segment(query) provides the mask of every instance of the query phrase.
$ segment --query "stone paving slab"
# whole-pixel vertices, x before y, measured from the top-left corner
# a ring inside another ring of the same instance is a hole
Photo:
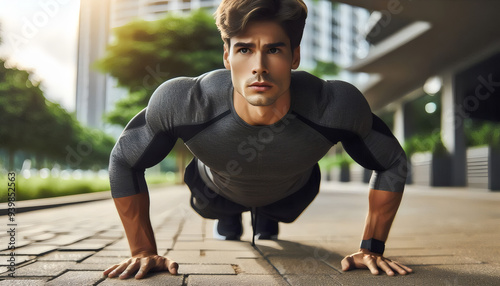
[[[274,268],[268,261],[263,258],[257,258],[255,259],[238,259],[238,260],[235,265],[237,265],[238,269],[238,274],[260,274],[264,275],[273,274],[277,274],[276,270]]]
[[[37,258],[37,261],[70,261],[79,262],[94,254],[96,252],[90,251],[56,251],[50,253],[46,255],[41,256]]]
[[[448,255],[428,255],[424,256],[413,256],[395,257],[391,257],[400,262],[408,266],[427,265],[448,265],[471,264],[482,264],[483,262],[467,257],[462,256]]]
[[[113,239],[113,240],[121,238],[125,236],[124,231],[122,230],[106,230],[99,233],[95,236],[95,238],[104,239]]]
[[[55,277],[60,275],[64,272],[70,267],[76,263],[72,262],[62,262],[46,261],[41,262],[37,262],[33,263],[17,268],[15,273],[16,277],[44,276],[48,277],[49,276]]]
[[[87,239],[68,245],[60,247],[59,249],[61,250],[70,251],[98,251],[104,248],[114,242],[113,240],[105,239]]]
[[[49,281],[46,285],[94,285],[101,281],[102,281],[106,278],[102,275],[102,271],[69,271],[54,279]]]
[[[178,269],[179,274],[190,275],[196,274],[219,275],[223,274],[228,275],[236,275],[235,268],[230,264],[181,264]]]
[[[26,235],[23,237],[32,241],[39,242],[47,240],[49,240],[55,237],[56,235],[55,233],[47,232],[43,233],[39,233],[35,235],[26,236]]]
[[[115,264],[103,263],[91,263],[93,264],[87,263],[77,263],[73,265],[68,267],[68,270],[81,271],[83,270],[88,271],[98,271],[102,272],[113,265]]]
[[[31,260],[33,260],[37,257],[36,256],[22,255],[16,255],[15,258],[15,265],[19,265]],[[10,256],[0,256],[0,266],[7,266],[11,264],[10,260],[9,262]]]
[[[290,285],[279,275],[240,275],[236,276],[224,275],[190,275],[187,280],[187,285],[192,286],[202,286],[209,285],[232,286],[236,285],[251,286],[257,285],[282,286],[286,286]]]
[[[0,285],[19,286],[33,286],[46,285],[47,281],[51,278],[49,277],[48,277],[27,278],[20,277],[13,279],[8,279],[1,281],[0,280]]]
[[[58,249],[58,246],[54,245],[41,245],[33,243],[29,245],[18,248],[17,247],[15,251],[16,255],[32,255],[37,256],[45,254],[54,251]],[[8,251],[4,251],[0,252],[1,257],[2,256],[6,255],[10,255],[11,251],[7,250]]]
[[[102,250],[98,252],[97,252],[92,256],[95,257],[114,257],[129,258],[130,256],[130,251],[128,250],[125,251],[121,250]]]
[[[57,245],[62,246],[75,243],[79,241],[89,237],[89,235],[85,234],[60,234],[52,239],[51,239],[44,241],[44,245],[45,244]]]
[[[201,242],[184,242],[186,241],[176,243],[174,249],[177,250],[192,250],[203,249],[208,251],[212,250],[229,251],[251,251],[254,249],[248,241],[226,241],[210,240],[206,239],[205,241]]]
[[[182,242],[182,241],[186,241],[203,242],[204,240],[204,238],[202,234],[188,234],[186,235],[182,234],[177,237],[177,241]]]
[[[361,270],[353,270],[342,275],[332,276],[333,281],[330,285],[336,285],[377,286],[412,286],[416,285],[429,286],[429,285],[436,286],[442,286],[455,285],[453,284],[443,284],[443,280],[437,279],[430,281],[425,281],[428,283],[418,284],[423,280],[418,275],[412,274],[404,276],[398,275],[391,277],[384,274],[377,275],[373,275],[367,271]]]
[[[26,239],[20,238],[21,239],[16,239],[16,248],[20,248],[28,245],[32,243],[32,241]],[[4,241],[2,238],[1,242],[5,241],[6,243],[0,246],[0,255],[3,255],[3,253],[8,252],[6,253],[10,252],[9,247],[9,246],[7,243],[7,241],[11,241],[6,239]]]
[[[237,264],[239,260],[247,258],[258,258],[261,256],[255,251],[229,251],[189,250],[175,250],[167,252],[167,256],[180,264],[185,263],[205,263],[209,264],[214,263],[232,263]]]
[[[168,273],[151,273],[146,276],[146,278],[138,280],[132,278],[121,280],[117,278],[108,278],[96,285],[103,286],[115,285],[138,286],[148,285],[155,286],[163,286],[167,285],[178,286],[183,286],[184,276],[180,275],[172,275]]]
[[[271,264],[277,269],[279,273],[283,275],[290,274],[314,274],[319,275],[338,274],[337,270],[324,263],[323,261],[314,258],[310,256],[304,256],[284,255],[282,256],[274,256],[268,258]]]
[[[92,256],[82,261],[81,263],[90,264],[94,264],[99,263],[112,265],[117,264],[124,260],[124,258],[118,257],[104,257]]]
[[[128,251],[130,250],[128,242],[126,238],[122,238],[109,245],[105,247],[105,250],[113,250]]]
[[[387,248],[384,253],[389,257],[397,257],[416,256],[439,255],[456,255],[459,251],[455,248]]]
[[[345,284],[340,283],[335,275],[322,274],[318,275],[302,274],[298,275],[285,275],[284,277],[290,285],[305,286],[317,286],[332,285],[336,285],[340,286]]]
[[[315,245],[311,245],[310,241],[304,243],[281,240],[276,241],[259,241],[257,244],[259,249],[266,259],[268,259],[278,270],[282,274],[300,274],[303,270],[303,274],[328,274],[335,275],[341,272],[340,262],[344,256],[328,249],[322,248],[323,244]],[[288,263],[293,261],[295,263]],[[305,268],[304,270],[300,269]]]

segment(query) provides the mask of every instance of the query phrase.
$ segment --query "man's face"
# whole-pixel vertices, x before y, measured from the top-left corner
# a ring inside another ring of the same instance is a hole
[[[246,99],[249,104],[256,106],[269,106],[275,103],[278,98],[289,93],[291,74],[291,70],[298,68],[300,61],[300,50],[298,46],[292,54],[289,37],[278,23],[271,21],[256,21],[248,24],[246,29],[236,36],[230,39],[230,47],[224,45],[224,63],[226,68],[231,70],[232,80],[235,91],[235,96],[241,95]]]

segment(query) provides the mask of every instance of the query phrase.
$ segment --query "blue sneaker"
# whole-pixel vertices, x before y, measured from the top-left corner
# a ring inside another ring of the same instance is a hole
[[[215,220],[214,224],[213,235],[214,238],[220,240],[240,240],[241,236],[243,232],[242,222],[242,218],[241,214],[235,216],[229,217],[223,219]]]

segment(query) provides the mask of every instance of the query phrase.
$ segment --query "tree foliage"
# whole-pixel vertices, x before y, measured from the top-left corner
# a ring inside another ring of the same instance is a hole
[[[157,87],[166,80],[181,76],[197,76],[211,70],[223,67],[222,60],[222,41],[213,20],[212,16],[203,10],[198,10],[186,16],[174,14],[168,14],[165,18],[155,21],[137,20],[114,30],[115,41],[108,46],[105,57],[95,63],[102,72],[108,73],[117,79],[119,85],[129,90],[129,96],[118,102],[115,110],[107,115],[107,121],[113,124],[125,126],[134,115],[146,106],[152,94]]]
[[[8,155],[8,169],[14,169],[14,155],[21,150],[25,154],[30,154],[38,159],[38,163],[49,160],[71,168],[87,168],[99,166],[103,167],[107,165],[110,151],[113,145],[113,140],[102,132],[91,130],[82,126],[63,108],[58,104],[49,101],[45,98],[38,82],[33,81],[31,72],[15,68],[7,68],[4,61],[0,59],[0,123],[0,149],[5,150]],[[86,144],[87,148],[81,147]]]
[[[314,69],[310,71],[310,73],[316,76],[321,78],[322,77],[335,75],[339,73],[340,69],[340,68],[336,63],[332,62],[320,61],[316,61],[316,65]]]

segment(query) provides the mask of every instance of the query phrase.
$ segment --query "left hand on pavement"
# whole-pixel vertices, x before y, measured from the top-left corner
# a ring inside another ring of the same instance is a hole
[[[405,275],[412,272],[412,269],[400,263],[387,258],[379,254],[373,253],[363,249],[358,252],[347,256],[341,261],[342,271],[348,271],[354,269],[369,269],[373,275],[379,275],[379,268],[383,271],[389,276],[395,275],[395,271],[401,275]]]

